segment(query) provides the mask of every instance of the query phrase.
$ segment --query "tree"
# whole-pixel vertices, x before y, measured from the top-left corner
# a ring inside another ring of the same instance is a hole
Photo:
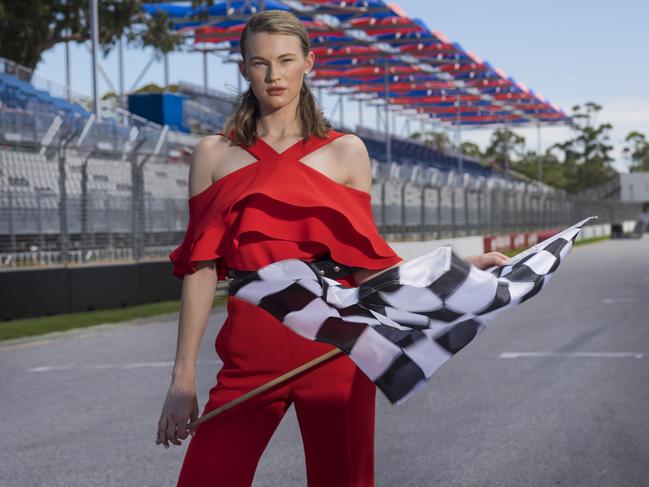
[[[631,164],[629,168],[630,172],[649,172],[649,143],[644,134],[636,131],[631,131],[625,139],[625,145],[622,151],[625,156],[629,159]]]
[[[166,89],[162,86],[158,85],[155,83],[149,83],[142,86],[133,92],[136,93],[153,93],[174,92],[178,92],[180,87],[176,84],[170,84]]]
[[[513,132],[508,128],[503,129],[498,129],[494,130],[491,136],[489,145],[484,152],[484,158],[485,164],[491,167],[498,168],[505,170],[508,169],[508,160],[511,167],[515,159],[513,155],[519,158],[524,156],[525,144],[525,138]]]
[[[412,139],[416,140],[425,145],[433,148],[442,153],[447,154],[452,153],[452,144],[446,133],[442,131],[425,131],[423,132],[414,132],[411,136]]]
[[[543,173],[541,182],[550,186],[562,189],[566,188],[566,180],[562,164],[556,156],[548,152],[544,154],[540,155],[534,151],[528,150],[525,156],[513,162],[512,168],[516,171],[527,176],[531,179],[538,181],[540,172],[539,168],[541,163],[543,164]]]
[[[479,146],[475,142],[466,141],[461,143],[461,151],[463,155],[476,159],[481,160],[484,158]]]
[[[563,159],[562,161],[566,183],[565,189],[569,192],[577,192],[603,184],[618,174],[611,164],[614,159],[609,155],[614,146],[607,144],[610,138],[609,133],[612,128],[611,123],[605,123],[594,126],[594,118],[603,107],[593,102],[587,102],[583,108],[579,105],[574,105],[572,118],[576,134],[574,138],[561,143],[554,144],[550,149],[562,152]]]
[[[33,70],[42,58],[42,53],[62,42],[73,42],[82,43],[90,39],[88,0],[20,0],[0,0],[0,55]],[[152,46],[160,53],[171,52],[184,42],[182,36],[171,31],[169,18],[164,14],[150,16],[141,10],[141,2],[134,0],[100,0],[98,4],[99,28],[99,41],[104,57],[108,54],[122,36],[126,36],[127,42],[138,47]]]

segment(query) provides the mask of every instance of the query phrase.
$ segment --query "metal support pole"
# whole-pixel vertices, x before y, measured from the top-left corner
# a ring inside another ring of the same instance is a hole
[[[89,0],[90,26],[91,52],[92,76],[93,108],[94,115],[98,118],[100,117],[99,108],[98,83],[98,71],[97,50],[99,42],[98,37],[99,33],[98,20],[98,11],[97,0]]]
[[[69,103],[72,97],[71,92],[71,65],[70,54],[69,41],[65,41],[65,64],[66,86],[66,98]]]
[[[208,66],[207,51],[204,50],[202,53],[203,69],[203,93],[207,95],[208,89]],[[237,81],[238,91],[241,92],[241,78],[238,66],[238,64],[236,65],[237,73]]]
[[[68,215],[66,176],[66,150],[72,139],[79,135],[79,130],[77,129],[64,135],[59,139],[58,150],[58,164],[59,178],[58,182],[59,190],[59,231],[61,263],[67,265],[69,258],[69,244]]]
[[[489,197],[489,233],[494,236],[495,232],[495,222],[496,192],[497,190],[495,186],[493,186],[490,188],[487,186]]]
[[[484,200],[484,190],[481,186],[481,188],[477,190],[476,194],[477,201],[476,199],[477,205],[477,225],[478,233],[484,234],[487,225],[482,219]]]
[[[8,230],[10,241],[10,248],[9,246],[11,252],[17,252],[17,241],[15,227],[14,222],[15,218],[14,201],[14,190],[10,190],[6,192],[8,199],[8,204],[7,208],[8,214]]]
[[[89,248],[89,220],[88,216],[89,214],[88,209],[89,205],[88,197],[89,199],[88,190],[88,169],[89,161],[96,153],[93,149],[85,158],[81,166],[81,206],[80,210],[81,228],[81,246],[84,256]]]
[[[380,131],[380,107],[378,104],[376,107],[376,130],[378,134]]]
[[[541,142],[541,127],[540,123],[537,123],[537,147],[538,147],[537,151],[539,159],[539,174],[538,178],[540,182],[543,182],[543,166],[544,158],[542,153]]]
[[[165,124],[162,129],[159,137],[155,147],[153,151],[153,155],[156,156],[159,154],[163,144],[169,132],[169,125]]]
[[[420,197],[420,238],[422,241],[425,240],[426,232],[426,191],[429,185],[422,185],[420,189],[421,190]]]
[[[456,98],[456,129],[455,133],[456,141],[457,154],[458,164],[458,170],[460,175],[463,176],[463,156],[461,146],[461,132],[459,114],[460,105],[459,98],[459,94]]]
[[[510,168],[509,147],[509,130],[506,118],[505,120],[505,155],[504,153],[506,175],[508,180],[511,180],[510,172],[511,166]]]
[[[436,210],[437,226],[437,231],[436,238],[439,239],[442,237],[442,222],[441,224],[442,216],[442,190],[440,186],[436,186],[437,194],[437,206]]]
[[[465,184],[463,187],[463,193],[464,215],[464,221],[465,235],[470,235],[469,226],[470,221],[469,212],[469,190]]]
[[[406,212],[406,193],[408,182],[406,181],[402,181],[400,191],[400,206],[401,220],[400,224],[401,228],[401,236],[402,240],[406,240],[406,221],[407,217]]]
[[[119,105],[121,109],[126,109],[126,104],[124,88],[124,72],[123,45],[122,36],[119,37],[118,44],[118,72],[119,94]]]
[[[389,88],[388,69],[388,65],[387,57],[384,58],[384,81],[385,103],[385,130],[386,152],[388,165],[392,162],[392,158],[391,137],[390,133],[389,112]]]
[[[456,228],[455,199],[456,187],[454,186],[450,186],[451,196],[451,236],[453,239],[456,235]]]
[[[133,242],[132,241],[133,257],[135,262],[139,262],[144,256],[145,252],[145,238],[146,222],[145,213],[146,207],[144,187],[144,166],[151,156],[149,152],[140,163],[138,160],[138,154],[140,149],[146,141],[146,137],[143,138],[134,144],[129,156],[131,167],[131,219]]]
[[[135,80],[132,84],[130,89],[131,91],[136,89],[138,85],[148,70],[155,60],[156,59],[154,55],[152,55],[149,60]]]
[[[398,133],[397,122],[396,111],[393,111],[392,113],[391,128],[392,133],[393,133],[396,135],[398,135],[399,131]]]
[[[169,86],[169,53],[165,52],[163,58],[163,67],[164,83],[164,87],[165,91],[167,91]]]
[[[362,127],[363,123],[363,113],[362,100],[358,100],[358,120],[359,118],[358,125],[360,127]]]
[[[344,95],[340,93],[339,104],[340,111],[339,113],[340,117],[340,121],[339,124],[341,128],[344,127]]]
[[[237,85],[237,89],[238,93],[242,93],[242,78],[240,70],[239,72],[238,64],[236,68]],[[205,93],[207,93],[207,79],[205,79]],[[207,64],[205,68],[205,69],[207,73]]]
[[[385,234],[387,227],[386,218],[387,220],[387,213],[386,202],[387,198],[386,189],[386,185],[388,181],[388,178],[384,178],[381,182],[381,191],[380,195],[381,207],[380,211],[381,215],[381,233]]]

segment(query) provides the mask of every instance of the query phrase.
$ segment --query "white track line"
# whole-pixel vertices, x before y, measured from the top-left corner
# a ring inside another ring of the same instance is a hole
[[[607,358],[632,358],[641,359],[649,356],[647,353],[623,352],[574,352],[570,353],[548,352],[505,352],[500,354],[499,358],[508,359],[536,357],[584,357]]]
[[[29,372],[45,372],[59,370],[101,369],[122,369],[126,370],[139,368],[154,367],[168,367],[173,366],[174,361],[167,361],[163,362],[142,362],[124,363],[102,364],[80,364],[50,365],[41,366],[29,368],[26,370]],[[207,364],[211,365],[223,363],[219,360],[213,360],[211,361],[198,361],[197,364]]]
[[[607,304],[614,303],[633,303],[639,300],[635,299],[637,298],[627,297],[620,297],[614,298],[616,297],[612,298],[606,298],[602,299],[602,302]]]

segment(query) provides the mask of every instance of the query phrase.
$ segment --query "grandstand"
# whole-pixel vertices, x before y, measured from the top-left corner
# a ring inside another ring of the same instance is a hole
[[[5,73],[0,73],[0,100],[5,107],[14,108],[30,111],[49,112],[55,113],[60,112],[71,115],[76,113],[82,116],[89,116],[89,113],[82,107],[77,104],[71,103],[65,100],[51,95],[47,91],[38,89],[29,83],[21,80],[12,75]]]

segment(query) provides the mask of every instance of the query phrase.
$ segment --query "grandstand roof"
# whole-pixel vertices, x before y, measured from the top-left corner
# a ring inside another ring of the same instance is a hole
[[[312,86],[326,87],[335,93],[387,101],[393,110],[404,110],[440,121],[444,124],[467,126],[492,126],[496,124],[507,124],[512,126],[561,124],[570,123],[569,117],[557,106],[455,42],[449,41],[442,33],[430,30],[421,19],[410,18],[395,4],[386,4],[381,0],[347,1],[335,0],[265,0],[263,9],[279,9],[294,12],[307,27],[317,62],[309,77]],[[203,47],[196,49],[227,52],[231,59],[240,59],[239,38],[248,18],[260,8],[258,0],[216,2],[213,6],[192,8],[191,2],[145,3],[142,8],[152,16],[164,11],[170,18],[174,29]]]

